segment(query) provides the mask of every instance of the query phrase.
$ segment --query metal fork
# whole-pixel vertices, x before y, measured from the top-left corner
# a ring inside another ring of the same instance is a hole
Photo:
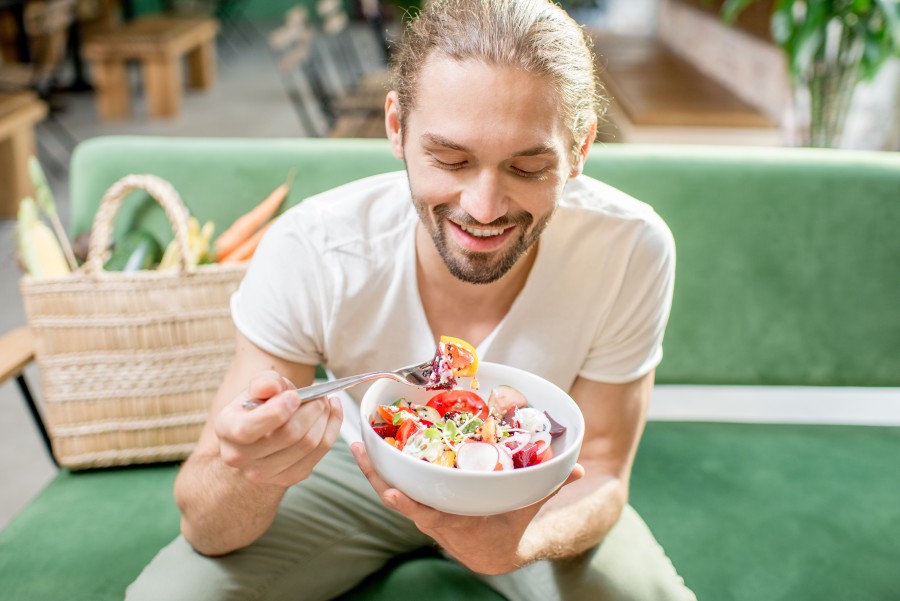
[[[392,371],[367,373],[323,382],[295,390],[300,398],[301,403],[341,391],[363,383],[382,378],[389,378],[402,383],[421,388],[430,388],[439,389],[449,387],[436,382],[433,376],[434,371],[432,359],[422,363],[409,366]],[[243,404],[244,409],[252,409],[264,403],[255,399],[248,399]]]

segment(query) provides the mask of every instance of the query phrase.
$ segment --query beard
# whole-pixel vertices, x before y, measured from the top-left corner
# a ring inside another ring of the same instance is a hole
[[[474,284],[487,284],[498,280],[506,274],[528,250],[534,246],[553,215],[555,209],[538,218],[537,222],[530,213],[522,212],[505,216],[488,224],[480,223],[463,211],[453,209],[447,204],[436,205],[429,213],[428,207],[413,196],[413,203],[421,221],[432,240],[443,261],[452,275],[463,282]],[[452,219],[456,224],[480,228],[507,228],[513,226],[517,227],[516,236],[512,244],[505,248],[494,252],[477,252],[458,247],[451,247],[448,237],[446,222]]]

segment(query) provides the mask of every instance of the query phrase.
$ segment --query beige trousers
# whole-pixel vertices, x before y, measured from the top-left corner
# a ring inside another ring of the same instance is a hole
[[[222,558],[208,558],[196,553],[181,536],[159,552],[128,590],[126,601],[284,600],[297,601],[327,600],[346,592],[397,555],[434,545],[406,517],[385,507],[361,473],[347,446],[340,440],[307,480],[289,489],[271,529],[254,544]],[[474,575],[512,601],[695,601],[695,596],[685,585],[643,521],[632,508],[627,506],[619,522],[597,548],[581,557],[563,562],[538,562],[501,577]]]

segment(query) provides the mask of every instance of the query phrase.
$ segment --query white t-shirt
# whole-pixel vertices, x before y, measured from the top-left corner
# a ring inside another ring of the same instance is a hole
[[[252,342],[272,355],[303,364],[323,364],[338,377],[397,368],[426,360],[434,354],[435,343],[418,294],[414,234],[418,220],[404,171],[363,179],[307,199],[281,216],[263,239],[231,304],[236,327]],[[567,183],[560,205],[542,236],[535,262],[524,287],[504,319],[476,350],[482,360],[512,365],[540,375],[568,391],[577,376],[613,383],[632,381],[653,369],[662,358],[662,339],[671,304],[674,270],[674,244],[668,228],[652,208],[596,180],[581,175]]]

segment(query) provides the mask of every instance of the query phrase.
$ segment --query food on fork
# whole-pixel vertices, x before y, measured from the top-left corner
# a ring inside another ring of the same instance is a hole
[[[462,339],[446,336],[441,336],[438,345],[432,364],[433,369],[428,388],[448,390],[455,388],[459,377],[472,377],[471,388],[477,388],[477,381],[475,377],[478,365],[477,353],[472,345]]]

